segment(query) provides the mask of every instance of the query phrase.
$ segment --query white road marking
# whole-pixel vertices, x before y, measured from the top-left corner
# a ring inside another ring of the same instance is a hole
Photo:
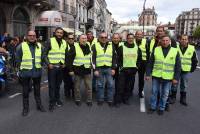
[[[16,93],[12,95],[7,98],[11,99],[17,96],[23,94],[21,93]]]
[[[198,69],[200,69],[200,66],[197,66]]]
[[[144,98],[140,98],[140,112],[146,112],[145,101],[145,99]]]

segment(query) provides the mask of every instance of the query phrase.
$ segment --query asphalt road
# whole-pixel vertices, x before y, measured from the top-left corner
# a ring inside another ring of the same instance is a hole
[[[120,108],[112,108],[105,104],[102,106],[97,106],[95,101],[92,107],[88,107],[84,102],[81,107],[77,107],[72,100],[65,100],[63,96],[63,89],[61,92],[62,99],[64,103],[64,106],[56,109],[53,113],[48,112],[44,113],[39,113],[36,109],[33,93],[31,93],[30,98],[30,114],[26,117],[21,117],[22,105],[22,98],[21,94],[15,94],[17,93],[21,93],[21,85],[14,83],[10,83],[8,92],[4,95],[0,97],[0,134],[146,134],[175,134],[179,133],[184,134],[200,134],[200,88],[200,79],[199,81],[200,73],[200,68],[191,75],[189,83],[187,101],[188,99],[189,106],[187,107],[180,105],[179,100],[179,94],[178,94],[176,103],[170,107],[170,112],[165,112],[163,116],[160,116],[155,113],[150,115],[145,112],[140,112],[140,101],[137,95],[137,80],[135,86],[134,95],[131,99],[131,105],[129,106],[122,105]],[[44,105],[47,110],[48,108],[48,92],[47,83],[43,82],[42,85],[42,100]],[[146,108],[148,108],[148,104],[151,90],[151,82],[147,82],[145,86],[145,96]],[[200,52],[197,53],[200,55]]]

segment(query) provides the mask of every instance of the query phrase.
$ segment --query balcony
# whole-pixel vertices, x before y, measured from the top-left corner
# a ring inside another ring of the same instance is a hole
[[[38,6],[45,7],[48,9],[50,9],[54,8],[58,10],[59,8],[59,1],[55,0],[28,0],[28,2],[30,6],[34,5]]]
[[[23,3],[28,1],[26,0],[1,0],[2,3],[8,3],[12,4],[17,3]]]

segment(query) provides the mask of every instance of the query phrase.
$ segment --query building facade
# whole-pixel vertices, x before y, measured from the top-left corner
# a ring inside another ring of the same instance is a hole
[[[143,13],[139,14],[139,25],[142,26],[143,26],[144,23],[144,26],[153,26],[157,25],[157,12],[156,14],[155,9],[154,6],[151,10],[151,8],[148,8],[141,12]]]
[[[54,0],[42,0],[44,1],[38,0],[1,0],[0,3],[0,15],[1,13],[0,22],[0,34],[2,34],[5,32],[9,33],[12,36],[23,36],[25,35],[27,30],[30,29],[34,29],[35,27],[35,18],[42,12],[46,10],[49,10],[59,8],[56,6],[58,1]]]
[[[200,8],[195,8],[190,11],[185,11],[180,14],[176,19],[175,25],[176,35],[180,35],[185,34],[189,36],[192,36],[193,32],[198,25],[200,25]]]

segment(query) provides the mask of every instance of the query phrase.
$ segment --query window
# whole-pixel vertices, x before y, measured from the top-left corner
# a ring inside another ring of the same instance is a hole
[[[1,13],[0,18],[0,35],[2,35],[5,31],[6,33],[5,29],[5,27],[6,21],[5,16],[3,12],[3,11],[0,10],[0,15]]]
[[[29,17],[26,11],[21,8],[17,8],[14,13],[13,16],[13,21],[14,35],[20,36],[25,35],[26,31],[28,30],[29,22]]]

